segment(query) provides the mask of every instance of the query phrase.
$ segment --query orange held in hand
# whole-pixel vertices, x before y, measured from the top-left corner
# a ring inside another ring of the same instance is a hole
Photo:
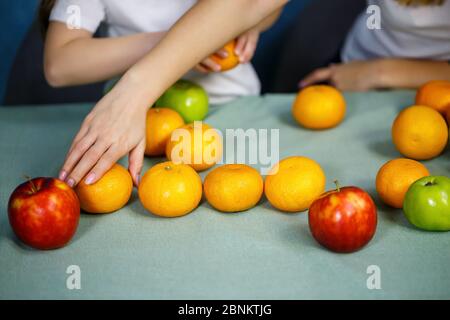
[[[232,69],[236,67],[239,63],[239,56],[235,54],[236,40],[234,40],[226,44],[223,49],[228,53],[226,54],[228,54],[226,58],[222,58],[217,55],[218,54],[213,54],[211,57],[212,60],[221,66],[221,71],[227,71]]]
[[[297,122],[305,128],[318,130],[331,128],[336,126],[343,121],[346,113],[346,103],[342,94],[336,89],[330,86],[324,85],[314,85],[301,90],[295,99],[292,110],[293,115]]]
[[[143,176],[138,191],[140,200],[144,207],[150,212],[156,215],[164,217],[177,217],[185,215],[189,213],[197,207],[201,200],[202,196],[202,184],[200,176],[189,166],[183,164],[177,165],[171,162],[165,162],[154,166]]]
[[[326,177],[320,165],[314,161],[305,157],[291,157],[283,160],[272,168],[265,181],[265,194],[271,204],[276,208],[282,211],[291,212],[298,212],[307,210],[312,203],[325,191]]]
[[[174,110],[166,108],[152,108],[147,112],[146,127],[146,147],[145,154],[148,156],[160,156],[164,155],[167,142],[169,139],[172,132],[185,124],[183,118]]]
[[[401,112],[393,123],[392,132],[393,141],[398,151],[406,157],[418,160],[425,160],[433,158],[441,154],[447,144],[449,134],[447,125],[442,115],[431,107],[421,106],[411,106]]]
[[[189,165],[197,171],[204,171],[214,166],[217,162],[221,160],[223,149],[222,138],[218,131],[206,124],[201,122],[195,122],[177,129],[172,132],[171,138],[168,142],[166,148],[166,154],[167,158],[177,164],[183,163]]]
[[[128,202],[132,194],[133,186],[131,175],[125,168],[118,164],[115,164],[101,179],[94,184],[88,185],[83,181],[79,183],[75,190],[80,201],[81,207],[85,212],[96,214],[109,213],[115,212],[125,206]]]
[[[204,188],[205,196],[210,205],[219,211],[228,212],[238,212],[247,210],[255,206],[261,198],[263,191],[263,180],[258,171],[251,167],[243,164],[230,164],[216,168],[206,176],[204,183]]]
[[[376,189],[380,197],[384,203],[395,208],[402,208],[405,195],[411,185],[419,179],[430,175],[428,170],[422,163],[409,159],[401,158],[399,159],[391,160],[382,166],[379,171],[376,178]]]
[[[450,108],[450,81],[439,80],[436,80],[428,82],[418,89],[416,96],[416,105],[422,105],[431,107],[439,112],[445,116],[446,111]]]

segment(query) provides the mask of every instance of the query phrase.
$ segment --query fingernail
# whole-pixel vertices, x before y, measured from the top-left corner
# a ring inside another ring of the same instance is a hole
[[[67,181],[67,183],[72,189],[75,185],[75,180],[71,178]]]
[[[90,173],[85,180],[85,184],[89,185],[93,184],[94,181],[96,177],[95,173]]]
[[[218,52],[219,57],[223,58],[227,58],[228,56],[228,52],[223,50],[222,50]]]
[[[298,86],[299,88],[303,88],[307,86],[308,85],[304,82],[299,82]]]
[[[60,172],[59,176],[59,180],[64,181],[67,177],[67,172],[63,170],[63,171]]]

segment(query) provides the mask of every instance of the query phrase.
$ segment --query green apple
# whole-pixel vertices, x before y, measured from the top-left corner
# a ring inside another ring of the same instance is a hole
[[[195,121],[202,121],[208,115],[208,96],[205,90],[200,86],[192,82],[185,80],[179,80],[164,93],[156,103],[156,107],[165,108],[170,108],[178,112],[182,116],[186,123],[191,123]]]
[[[403,209],[405,214],[410,223],[419,228],[430,231],[450,231],[450,178],[442,176],[428,176],[420,179],[411,185],[406,194]]]

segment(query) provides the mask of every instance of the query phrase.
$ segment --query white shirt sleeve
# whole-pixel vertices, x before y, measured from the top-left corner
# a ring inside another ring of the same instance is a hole
[[[50,21],[55,21],[64,23],[68,23],[72,25],[88,31],[94,33],[105,18],[105,9],[102,0],[57,0],[49,18]]]

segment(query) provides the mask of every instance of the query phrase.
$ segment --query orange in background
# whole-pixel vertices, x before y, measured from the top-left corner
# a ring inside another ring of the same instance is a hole
[[[185,124],[183,118],[174,110],[166,108],[150,108],[147,114],[146,123],[146,147],[145,154],[148,156],[161,156],[165,154],[166,145],[172,132]]]
[[[292,113],[297,122],[305,128],[318,130],[331,128],[336,126],[343,121],[346,111],[346,103],[342,93],[333,87],[325,85],[313,85],[315,86],[310,86],[300,91],[295,100],[292,109]]]
[[[258,171],[248,165],[240,164],[230,164],[216,168],[207,175],[204,182],[204,188],[205,196],[209,204],[219,211],[226,212],[238,212],[247,210],[255,206],[259,201],[262,195],[264,182]]]
[[[398,209],[402,208],[405,195],[411,185],[419,179],[430,175],[428,169],[421,163],[411,159],[399,158],[388,162],[381,167],[376,178],[376,189],[383,202],[390,206]]]
[[[230,70],[236,67],[240,63],[239,58],[239,56],[235,54],[236,40],[234,40],[226,44],[223,49],[229,54],[226,58],[222,58],[219,56],[215,54],[213,54],[210,58],[215,62],[221,66],[221,70],[222,72]]]
[[[189,166],[182,164],[177,165],[171,162],[165,162],[156,165],[146,172],[141,181],[138,190],[140,200],[145,209],[156,215],[164,217],[178,217],[186,215],[195,209],[200,203],[202,196],[202,184],[201,179],[197,172]]]
[[[131,196],[133,188],[133,184],[131,176],[127,169],[116,163],[101,179],[94,184],[90,185],[85,184],[84,180],[78,184],[78,185],[75,189],[79,199],[81,208],[86,212],[96,214],[112,213],[124,207],[128,202]]]
[[[447,145],[449,132],[446,122],[440,113],[431,107],[423,106],[411,106],[400,113],[395,120],[392,127],[392,135],[393,141],[398,151],[406,157],[417,160],[427,160],[440,155]]]
[[[439,112],[445,116],[446,112],[450,107],[450,81],[440,80],[435,80],[426,83],[418,89],[416,96],[416,105],[422,105],[426,106],[431,107]]]

